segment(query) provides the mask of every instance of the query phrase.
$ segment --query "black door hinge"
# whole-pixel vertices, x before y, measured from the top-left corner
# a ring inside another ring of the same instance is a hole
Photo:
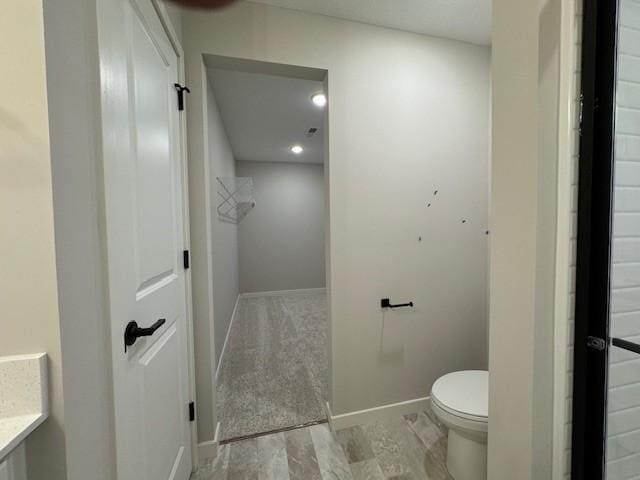
[[[587,346],[590,348],[600,351],[602,351],[606,349],[606,343],[604,339],[597,337],[592,336],[588,336],[587,339]]]
[[[184,92],[190,93],[190,89],[185,86],[181,86],[180,84],[176,83],[175,82],[174,86],[177,92],[178,98],[178,110],[183,112],[184,108]]]
[[[578,114],[578,128],[580,135],[582,131],[583,118],[584,108],[584,95],[582,92],[579,97]]]
[[[184,250],[183,253],[183,265],[184,269],[189,269],[190,267],[190,257],[189,250]]]
[[[189,405],[189,421],[191,422],[195,421],[195,406],[194,402],[190,402]]]

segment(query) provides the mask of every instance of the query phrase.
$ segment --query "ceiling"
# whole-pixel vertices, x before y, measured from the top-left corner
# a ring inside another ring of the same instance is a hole
[[[236,161],[257,161],[315,163],[323,163],[323,133],[325,109],[315,106],[311,100],[312,95],[323,90],[322,82],[219,69],[208,69],[208,75]],[[295,155],[290,151],[290,147],[297,144],[304,148],[303,154]],[[317,133],[310,138],[305,135],[311,126],[317,128]]]
[[[480,45],[491,45],[491,34],[492,0],[251,0],[255,2],[319,14],[424,34],[463,41]]]

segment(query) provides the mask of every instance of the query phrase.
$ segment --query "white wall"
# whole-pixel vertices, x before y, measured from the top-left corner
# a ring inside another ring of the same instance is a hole
[[[566,388],[557,389],[558,382],[566,386],[568,280],[570,275],[567,222],[560,224],[558,219],[570,217],[571,173],[567,167],[570,162],[569,145],[574,136],[568,116],[573,101],[565,71],[574,69],[574,56],[570,55],[575,36],[566,28],[575,26],[573,5],[559,0],[531,1],[495,0],[493,4],[492,67],[492,127],[490,289],[490,348],[489,361],[490,383],[489,412],[491,434],[488,443],[488,475],[492,480],[561,478],[566,429]],[[556,428],[553,421],[562,421],[561,428]]]
[[[538,120],[537,115],[539,6],[536,2],[497,0],[493,3],[492,72],[492,136],[490,280],[490,332],[489,361],[490,381],[489,414],[491,421],[491,434],[488,441],[488,476],[493,480],[532,479],[533,457],[533,371],[536,287],[536,229],[538,174]],[[520,35],[517,41],[513,37],[514,28]]]
[[[201,125],[204,143],[200,147],[206,161],[199,165],[199,170],[189,168],[190,193],[191,263],[193,284],[194,330],[196,390],[196,414],[199,442],[213,440],[216,426],[214,389],[216,365],[219,361],[239,291],[237,226],[219,219],[216,210],[219,199],[216,176],[235,176],[235,162],[213,91],[205,72],[201,69],[202,80],[206,95],[202,113],[206,119]],[[206,185],[206,194],[197,187]]]
[[[45,2],[45,28],[54,218],[56,238],[56,256],[62,352],[67,470],[67,479],[91,477],[100,480],[112,479],[115,471],[111,424],[112,417],[110,380],[109,323],[104,310],[102,283],[101,249],[97,200],[99,176],[98,145],[99,64],[97,56],[96,15],[96,2],[76,0],[64,2]]]
[[[66,479],[62,368],[56,275],[48,111],[46,76],[43,4],[41,0],[4,3],[0,20],[0,57],[3,63],[0,87],[0,301],[3,310],[0,325],[0,355],[46,352],[48,356],[50,417],[26,441],[29,480],[62,480]]]
[[[238,225],[221,220],[218,216],[216,208],[221,198],[217,193],[218,183],[216,177],[236,177],[236,166],[232,151],[211,85],[208,82],[207,107],[208,121],[209,163],[210,184],[213,186],[215,195],[211,195],[212,260],[213,264],[213,288],[215,335],[215,352],[216,362],[220,360],[221,353],[239,291],[238,250]]]
[[[239,225],[239,243],[240,287],[242,292],[257,292],[325,287],[325,245],[324,225],[325,221],[324,168],[323,164],[308,164],[284,162],[251,162],[244,161],[236,163],[238,176],[253,178],[256,206]]]
[[[557,187],[559,181],[558,166],[559,136],[560,121],[559,116],[560,49],[562,28],[561,22],[562,0],[542,0],[539,17],[538,74],[537,110],[538,128],[537,198],[535,220],[536,243],[535,260],[535,295],[533,336],[531,340],[533,345],[532,438],[532,454],[534,459],[532,467],[532,479],[551,479],[553,459],[554,381],[555,289],[556,275],[557,211],[560,193]]]
[[[326,69],[328,73],[328,129],[330,227],[330,304],[332,348],[333,414],[339,414],[427,396],[433,381],[446,372],[468,368],[487,368],[486,296],[489,69],[489,48],[245,2],[217,12],[188,12],[183,19],[188,81],[192,91],[189,101],[189,142],[192,206],[205,198],[205,186],[199,177],[203,163],[203,53]],[[416,309],[385,313],[379,309],[380,298],[388,296],[397,301],[413,299]]]
[[[640,342],[640,269],[637,264],[640,259],[640,29],[640,1],[624,0],[620,4],[620,20],[616,106],[614,208],[611,289],[611,336]],[[614,480],[628,478],[640,472],[640,356],[612,346],[610,353],[607,440],[607,479]]]

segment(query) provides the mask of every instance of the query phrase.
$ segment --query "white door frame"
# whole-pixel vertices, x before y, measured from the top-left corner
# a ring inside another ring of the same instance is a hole
[[[190,231],[188,173],[187,158],[186,109],[179,114],[179,138],[180,158],[182,175],[181,180],[183,197],[182,201],[183,207],[183,242],[185,249],[190,251]],[[191,269],[186,269],[185,274],[186,312],[187,333],[189,400],[196,403],[195,366],[195,358],[192,293]],[[182,86],[185,82],[185,65],[183,48],[164,4],[159,0],[151,0],[157,12],[166,33],[178,58],[178,81]],[[195,469],[199,463],[197,433],[197,421],[192,421],[190,425],[191,429],[191,443],[192,461]]]

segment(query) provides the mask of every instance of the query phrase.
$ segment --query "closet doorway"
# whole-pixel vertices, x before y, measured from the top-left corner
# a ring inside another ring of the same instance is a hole
[[[216,362],[215,387],[219,442],[225,443],[328,421],[326,405],[329,398],[329,329],[326,284],[326,255],[328,208],[325,176],[327,96],[325,83],[316,78],[290,77],[253,63],[253,68],[207,68],[207,110],[214,318],[215,358]]]

